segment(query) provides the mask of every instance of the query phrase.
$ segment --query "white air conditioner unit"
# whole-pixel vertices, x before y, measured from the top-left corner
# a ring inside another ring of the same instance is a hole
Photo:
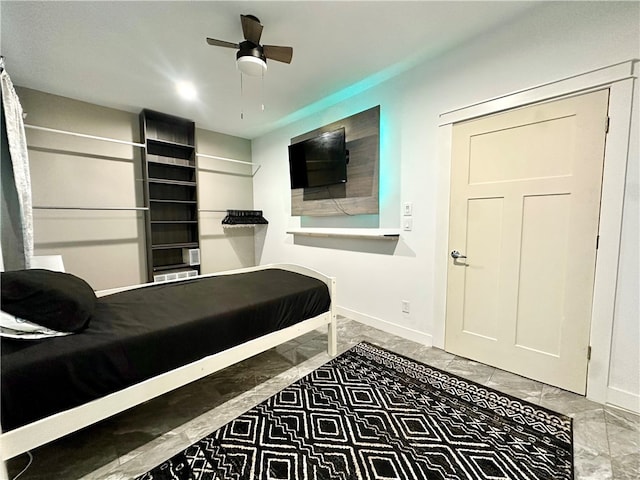
[[[183,249],[183,262],[191,266],[195,266],[200,265],[200,249]]]

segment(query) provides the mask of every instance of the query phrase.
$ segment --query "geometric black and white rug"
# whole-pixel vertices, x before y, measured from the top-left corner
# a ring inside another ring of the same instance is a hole
[[[569,480],[573,478],[572,424],[570,418],[364,342],[334,359],[137,479],[142,480],[205,480],[324,480],[332,479],[411,480],[473,480],[478,479],[543,480]]]

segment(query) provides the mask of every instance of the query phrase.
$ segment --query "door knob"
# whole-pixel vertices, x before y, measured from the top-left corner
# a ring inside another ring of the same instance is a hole
[[[455,250],[453,250],[450,254],[453,259],[464,259],[468,258],[466,256],[461,254],[459,251]]]

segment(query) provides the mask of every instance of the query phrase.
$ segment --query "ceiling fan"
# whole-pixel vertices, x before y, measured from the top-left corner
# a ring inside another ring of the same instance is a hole
[[[244,38],[245,40],[239,43],[234,43],[210,38],[206,38],[208,45],[239,49],[236,55],[238,69],[242,72],[249,75],[258,76],[262,74],[267,68],[266,59],[269,59],[285,63],[291,63],[293,52],[292,47],[267,45],[260,45],[260,40],[263,28],[263,26],[258,18],[252,15],[241,15],[241,22]]]

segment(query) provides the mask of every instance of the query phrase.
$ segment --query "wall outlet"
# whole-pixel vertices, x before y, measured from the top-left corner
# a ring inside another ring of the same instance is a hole
[[[407,300],[403,300],[402,299],[401,304],[402,313],[407,314],[411,313],[410,312],[410,302]]]

